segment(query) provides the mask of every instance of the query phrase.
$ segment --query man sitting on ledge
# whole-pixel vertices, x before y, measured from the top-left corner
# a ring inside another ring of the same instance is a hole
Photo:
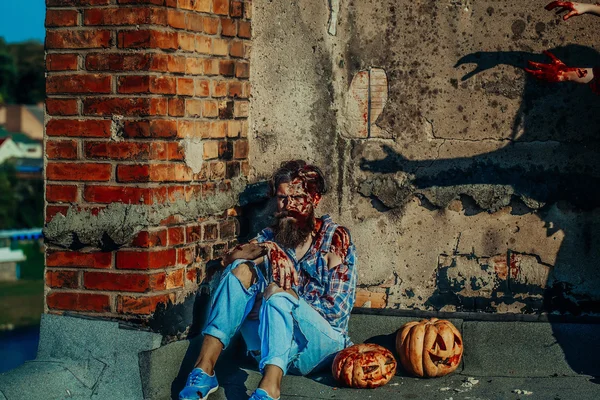
[[[355,249],[347,229],[334,223],[329,216],[315,217],[315,209],[326,190],[325,180],[319,168],[299,160],[283,163],[270,180],[271,194],[277,198],[276,223],[263,231],[247,244],[238,246],[225,256],[221,263],[227,266],[212,299],[212,305],[203,334],[204,340],[197,362],[179,396],[180,400],[205,399],[219,387],[213,369],[220,354],[237,331],[241,331],[249,352],[258,362],[263,378],[249,400],[279,399],[282,376],[288,373],[305,375],[330,365],[336,353],[351,344],[348,335],[348,321],[354,303],[357,277]]]

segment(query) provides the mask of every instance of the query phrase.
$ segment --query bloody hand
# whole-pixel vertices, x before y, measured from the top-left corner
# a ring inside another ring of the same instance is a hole
[[[298,285],[298,274],[292,261],[282,249],[274,242],[265,242],[261,244],[267,249],[267,253],[272,269],[273,279],[275,283],[285,290],[291,289],[293,283],[294,285]]]
[[[253,260],[257,258],[266,254],[267,250],[260,245],[256,243],[248,243],[236,246],[233,250],[223,257],[223,264],[228,265],[232,262],[238,259]]]
[[[573,16],[577,16],[586,13],[586,8],[587,4],[571,2],[557,1],[553,1],[544,8],[547,10],[552,10],[555,8],[560,7],[557,13],[561,13],[565,11],[570,11],[563,16],[563,20],[567,21],[566,20]]]
[[[527,61],[530,68],[525,68],[526,72],[541,80],[549,82],[557,82],[575,80],[578,78],[585,78],[588,72],[585,68],[568,67],[559,59],[551,53],[545,50],[544,53],[552,60],[550,64],[539,63],[531,61]]]

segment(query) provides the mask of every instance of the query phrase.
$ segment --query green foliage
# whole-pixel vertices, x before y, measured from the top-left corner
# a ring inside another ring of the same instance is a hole
[[[17,179],[14,167],[9,163],[0,164],[0,229],[11,229],[34,228],[43,226],[43,210],[44,206],[43,183],[42,179]]]
[[[31,242],[18,242],[18,249],[22,249],[27,259],[28,260],[19,263],[20,267],[20,278],[24,280],[43,280],[44,276],[44,255],[38,241]]]
[[[45,97],[45,72],[44,49],[43,44],[36,41],[29,41],[21,43],[8,44],[0,37],[0,102],[20,104],[35,104],[44,101]]]

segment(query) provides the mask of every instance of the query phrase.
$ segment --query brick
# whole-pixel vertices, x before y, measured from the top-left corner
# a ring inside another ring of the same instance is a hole
[[[180,95],[189,96],[193,96],[195,92],[194,84],[194,80],[191,78],[177,78],[177,94]]]
[[[69,207],[70,206],[47,205],[45,211],[45,220],[46,222],[50,222],[57,214],[61,214],[66,217]]]
[[[46,185],[46,201],[55,203],[60,202],[76,202],[78,198],[77,191],[77,186],[71,185]]]
[[[85,9],[83,20],[85,25],[115,25],[119,26],[126,25],[142,25],[146,24],[161,25],[167,25],[167,10],[163,9],[146,7],[140,7],[124,8],[120,7],[114,8]]]
[[[177,120],[151,120],[150,123],[150,137],[157,138],[168,138],[177,137]]]
[[[111,126],[111,121],[105,120],[82,120],[60,119],[51,119],[46,126],[46,135],[51,136],[85,137],[91,137],[106,138],[111,136],[110,128]]]
[[[170,100],[169,98],[168,115],[174,117],[181,117],[185,115],[185,99],[183,98],[171,98]]]
[[[212,223],[208,223],[203,225],[203,235],[202,240],[205,241],[212,241],[217,240],[219,236],[218,233],[218,224]]]
[[[99,312],[110,312],[110,296],[103,294],[75,293],[67,292],[51,292],[46,296],[46,301],[48,308],[52,309],[78,311]]]
[[[102,272],[89,271],[83,273],[83,284],[86,289],[97,290],[135,292],[141,293],[153,290],[164,290],[166,287],[166,273],[147,274]]]
[[[77,99],[61,99],[47,98],[45,103],[47,114],[54,116],[72,116],[78,114],[78,103]]]
[[[189,243],[194,243],[200,241],[202,237],[202,229],[201,225],[194,225],[186,227],[186,242]]]
[[[176,29],[186,29],[186,13],[181,11],[173,10],[167,10],[167,22],[168,26],[169,26]]]
[[[187,15],[186,26],[185,28],[190,31],[197,32],[202,32],[203,30],[203,17],[202,15],[194,14],[191,13]]]
[[[191,170],[187,165],[183,164],[157,164],[150,166],[150,181],[155,182],[187,182],[192,180],[193,176]]]
[[[180,146],[179,142],[167,142],[153,141],[151,144],[150,155],[150,159],[155,160],[167,161],[172,160],[183,160],[184,158],[183,148]]]
[[[227,122],[225,121],[219,121],[217,122],[212,122],[210,126],[209,137],[212,138],[223,138],[227,137]]]
[[[176,78],[169,76],[151,76],[150,79],[150,92],[156,94],[177,94],[176,85]]]
[[[78,54],[48,54],[46,57],[46,67],[47,71],[62,71],[77,70],[78,66]]]
[[[153,251],[120,251],[116,253],[116,269],[128,269],[143,270],[163,268],[174,266],[176,263],[176,249],[165,249],[167,250]]]
[[[235,75],[236,77],[241,79],[245,79],[249,78],[250,74],[250,64],[247,62],[236,62],[235,69]]]
[[[206,160],[214,159],[218,158],[219,154],[219,142],[215,141],[207,141],[203,143],[203,159]]]
[[[221,119],[229,119],[233,118],[234,106],[234,102],[232,101],[221,101],[219,102],[218,103],[218,117]]]
[[[128,94],[137,93],[150,93],[150,76],[144,75],[146,76],[123,76],[119,77],[118,82],[118,93]]]
[[[186,64],[187,58],[182,56],[179,56],[169,55],[167,61],[167,70],[168,72],[177,73],[182,73],[180,74],[186,73]]]
[[[152,314],[156,309],[159,304],[165,304],[169,302],[173,302],[169,295],[147,296],[142,297],[124,296],[119,295],[117,301],[117,311],[122,314],[128,314],[145,315]]]
[[[220,19],[221,25],[221,34],[222,36],[231,37],[235,37],[237,34],[237,22],[234,20],[226,18],[222,18]]]
[[[228,220],[220,223],[220,238],[223,240],[235,239],[239,232],[238,226],[238,222],[235,220]]]
[[[387,294],[378,292],[371,292],[366,290],[358,289],[356,292],[356,298],[354,307],[359,308],[385,308],[387,303]]]
[[[48,27],[70,27],[78,25],[78,15],[79,13],[75,10],[61,10],[49,9],[46,11],[45,26]]]
[[[230,138],[235,138],[240,137],[242,125],[240,121],[228,121],[227,124],[227,137]]]
[[[232,179],[236,177],[240,176],[240,169],[241,171],[240,162],[238,161],[227,161],[226,165],[225,178],[228,179]]]
[[[226,140],[222,140],[218,142],[219,146],[218,147],[218,155],[221,160],[223,160],[227,161],[232,160],[233,156],[233,143],[230,141]]]
[[[251,37],[251,22],[249,21],[239,21],[238,26],[238,37],[246,39],[250,39]]]
[[[212,50],[212,43],[213,39],[209,37],[205,36],[198,36],[196,37],[195,46],[195,50],[197,53],[206,54],[211,54]]]
[[[121,31],[118,35],[118,47],[121,48],[153,49],[174,50],[178,50],[178,36],[176,32],[165,32],[153,30],[137,30],[133,31]]]
[[[242,41],[238,40],[233,40],[230,47],[229,51],[229,55],[233,57],[242,58],[244,57],[244,44]]]
[[[230,60],[222,60],[218,62],[219,66],[219,74],[225,76],[231,77],[234,76],[235,64],[236,64],[234,61]]]
[[[235,18],[242,18],[243,16],[243,2],[239,1],[231,1],[230,6],[229,13],[230,17]]]
[[[212,97],[218,98],[219,97],[224,97],[228,95],[228,85],[226,81],[212,81]]]
[[[115,202],[130,204],[152,204],[152,199],[147,188],[143,188],[122,186],[97,186],[86,186],[83,195],[85,201],[92,203],[102,203],[109,204]]]
[[[188,268],[185,274],[185,281],[195,285],[201,282],[202,278],[201,280],[202,273],[201,269],[196,267],[188,267]],[[189,264],[185,264],[183,265],[187,265]]]
[[[79,271],[67,270],[47,270],[45,276],[45,282],[48,287],[52,288],[75,289],[79,288]]]
[[[236,159],[245,159],[248,157],[249,151],[249,147],[248,142],[249,141],[241,139],[243,140],[237,140],[234,142],[233,149],[233,157]]]
[[[46,93],[51,94],[65,93],[74,94],[99,93],[110,93],[112,88],[112,77],[108,75],[87,74],[85,75],[55,75],[47,77],[46,82]]]
[[[116,172],[118,182],[148,182],[150,179],[150,169],[149,165],[118,165]]]
[[[141,231],[132,242],[132,246],[137,247],[147,248],[154,247],[162,247],[167,246],[167,229],[162,228],[158,230],[145,231]]]
[[[165,5],[165,0],[117,0],[118,5],[119,4],[147,4],[158,5],[160,6]]]
[[[228,86],[228,95],[233,98],[242,98],[243,94],[243,83],[241,82],[230,82]]]
[[[149,70],[154,60],[159,59],[159,55],[145,54],[140,53],[136,54],[110,53],[111,54],[99,53],[91,53],[86,56],[86,62],[85,60],[86,69],[92,71],[136,71]]]
[[[68,163],[48,162],[46,169],[46,174],[47,180],[64,181],[108,181],[111,177],[112,166],[108,164],[80,163]]]
[[[78,6],[87,6],[106,5],[110,4],[111,0],[46,0],[46,7],[58,7],[65,6],[69,7]]]
[[[151,98],[150,101],[150,107],[149,114],[152,115],[167,115],[168,111],[168,99],[164,98]]]
[[[207,59],[203,59],[203,64],[204,74],[208,76],[218,75],[219,73],[219,60]]]
[[[203,79],[197,79],[195,82],[195,95],[198,97],[206,97],[210,96],[210,81]]]
[[[229,13],[229,0],[213,0],[212,9],[213,13],[221,15],[228,15]]]
[[[243,176],[248,177],[250,174],[250,166],[248,161],[247,160],[241,162],[241,172]]]
[[[108,252],[100,252],[88,253],[73,251],[48,251],[46,257],[46,267],[68,267],[91,268],[97,268],[104,269],[112,267],[112,253]]]
[[[78,158],[78,154],[77,141],[71,140],[47,140],[46,145],[46,155],[48,159],[59,159],[72,160]]]
[[[211,162],[209,167],[210,171],[209,172],[211,181],[212,180],[220,180],[225,178],[226,176],[226,165],[224,162],[218,161],[213,161],[215,162]]]
[[[249,113],[249,102],[247,101],[235,101],[234,104],[234,117],[237,118],[247,118]]]
[[[150,137],[150,124],[148,120],[143,121],[126,121],[124,125],[123,132],[124,137],[129,138],[145,138]]]
[[[83,111],[84,115],[103,116],[121,115],[126,116],[140,116],[157,115],[161,110],[155,108],[154,103],[151,101],[156,99],[142,98],[108,98],[93,97],[83,99]]]
[[[174,246],[179,245],[185,243],[185,231],[183,227],[172,227],[168,229],[168,240],[169,246]]]
[[[186,112],[186,116],[191,117],[201,117],[202,115],[202,101],[195,99],[186,99],[185,104]]]
[[[48,30],[46,33],[46,49],[76,49],[99,48],[108,48],[111,44],[111,36],[110,31],[106,30],[65,31],[62,30],[58,31]]]
[[[102,159],[125,160],[140,160],[148,158],[150,144],[145,142],[144,143],[134,142],[85,142],[84,151],[87,158]]]
[[[176,288],[180,288],[184,286],[184,269],[179,269],[177,270],[168,272],[166,278],[166,288],[167,290]]]
[[[206,100],[202,101],[202,116],[206,118],[213,118],[218,116],[219,115],[218,104],[216,101],[212,100]]]
[[[228,55],[229,51],[229,41],[225,39],[220,39],[214,38],[213,43],[212,54],[218,56],[224,56]]]
[[[186,74],[193,75],[199,75],[203,74],[204,69],[203,68],[203,61],[202,59],[194,58],[188,58],[186,59],[185,70]]]
[[[204,17],[203,22],[204,29],[204,33],[211,35],[215,35],[219,32],[220,19],[215,17]]]
[[[212,0],[196,0],[195,7],[194,5],[194,10],[200,12],[204,12],[208,13],[211,12],[211,6]]]

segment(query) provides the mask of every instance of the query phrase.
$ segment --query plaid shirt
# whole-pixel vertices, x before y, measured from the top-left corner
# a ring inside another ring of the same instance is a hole
[[[333,328],[339,331],[347,337],[349,316],[355,301],[355,292],[357,280],[356,261],[356,250],[347,229],[334,223],[330,216],[326,215],[317,220],[315,229],[316,233],[311,246],[304,256],[300,260],[296,259],[295,250],[281,247],[293,262],[299,274],[299,285],[294,287],[298,294],[328,321]],[[275,241],[273,232],[270,228],[266,228],[257,235],[256,240],[260,243],[267,241]],[[342,260],[342,264],[334,266],[327,265],[326,255],[331,252],[338,254]],[[267,256],[265,259],[267,274],[272,277],[272,273]]]

